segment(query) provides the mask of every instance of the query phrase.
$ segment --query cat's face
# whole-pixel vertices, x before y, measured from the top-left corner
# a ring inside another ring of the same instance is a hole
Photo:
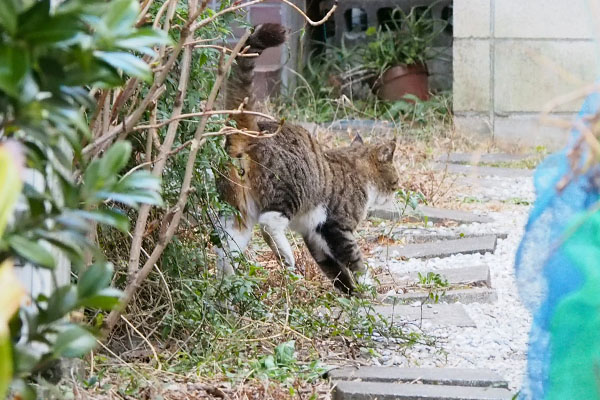
[[[392,205],[399,185],[399,175],[394,160],[394,156],[396,148],[396,140],[391,140],[378,144],[365,144],[358,134],[353,141],[349,151],[366,161],[369,172],[370,178],[369,194],[371,206],[385,206]]]
[[[372,146],[370,159],[374,166],[373,171],[376,175],[375,180],[380,196],[385,198],[387,202],[393,200],[399,184],[399,175],[394,162],[394,155],[396,148],[396,140],[393,140]]]

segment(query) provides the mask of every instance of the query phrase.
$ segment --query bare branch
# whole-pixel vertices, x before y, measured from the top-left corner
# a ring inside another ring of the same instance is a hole
[[[289,0],[279,0],[291,7],[295,10],[304,18],[306,22],[312,26],[317,26],[321,25],[327,21],[338,7],[338,0],[334,0],[334,4],[332,7],[322,19],[318,21],[313,21],[297,6]]]
[[[199,48],[216,49],[222,52],[231,53],[231,49],[228,48],[223,46],[213,45],[196,45],[193,47],[197,49]],[[239,54],[238,57],[247,57],[251,58],[253,57],[257,57],[260,55],[257,53],[246,53],[244,54]]]
[[[152,161],[152,157],[153,139],[157,133],[156,128],[150,128],[146,135],[145,159],[149,166]],[[155,103],[152,109],[150,117],[151,124],[156,124],[156,116],[158,109],[158,105],[159,104]]]
[[[134,131],[155,128],[159,128],[175,120],[186,119],[186,118],[202,116],[207,116],[225,114],[230,114],[234,115],[243,114],[247,114],[259,116],[273,121],[277,120],[275,118],[269,115],[260,112],[243,110],[216,110],[212,111],[207,111],[194,113],[182,114],[173,117],[167,120],[161,121],[155,124],[147,125],[143,125],[133,128]]]
[[[215,132],[207,132],[202,135],[202,138],[221,136],[227,136],[235,134],[241,134],[250,137],[260,139],[272,137],[276,135],[280,132],[283,125],[280,125],[276,131],[272,133],[267,133],[263,132],[242,130],[232,127],[226,126]],[[151,165],[159,160],[165,160],[172,155],[176,154],[192,144],[194,141],[192,138],[169,152],[166,157],[155,160],[154,161],[150,160],[137,165],[127,172],[125,176],[129,175],[135,171],[144,167]]]
[[[192,178],[195,168],[195,164],[198,151],[207,139],[202,137],[208,120],[208,115],[204,115],[196,131],[191,146],[187,161],[179,198],[176,204],[164,218],[158,243],[141,269],[137,271],[125,289],[120,309],[112,310],[106,320],[105,333],[110,332],[118,320],[122,312],[130,302],[138,288],[145,279],[162,254],[165,248],[172,238],[178,225],[190,191]],[[205,110],[210,111],[214,103],[225,76],[250,34],[248,30],[242,37],[227,60],[223,69],[219,68],[218,73],[206,103]],[[140,236],[139,241],[141,249],[141,235],[138,231],[138,227],[136,223],[136,234]],[[132,262],[130,257],[130,272],[134,272]],[[136,264],[138,263],[140,250],[136,250],[137,257]],[[161,150],[165,149],[166,139]],[[156,162],[164,164],[165,160]],[[157,173],[157,165],[153,170]],[[147,220],[147,211],[145,216]]]
[[[144,24],[146,23],[146,18],[148,11],[152,4],[153,4],[154,0],[144,0],[144,2],[136,23],[136,27],[140,27]]]

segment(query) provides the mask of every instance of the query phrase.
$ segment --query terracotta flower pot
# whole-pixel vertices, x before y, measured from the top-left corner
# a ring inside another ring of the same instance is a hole
[[[401,65],[390,68],[383,74],[377,89],[377,95],[384,100],[400,100],[405,94],[411,94],[423,100],[429,99],[428,76],[427,66],[423,64],[412,64],[410,65]]]

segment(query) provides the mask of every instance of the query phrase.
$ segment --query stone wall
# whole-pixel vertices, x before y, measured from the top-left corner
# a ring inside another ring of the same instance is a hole
[[[454,0],[453,93],[456,128],[459,132],[505,142],[526,145],[544,145],[554,149],[565,143],[569,131],[552,126],[539,124],[540,113],[551,101],[594,81],[598,75],[598,50],[594,38],[594,28],[600,28],[600,21],[594,27],[587,0]],[[578,111],[582,101],[578,100],[559,106],[553,114],[568,118]]]

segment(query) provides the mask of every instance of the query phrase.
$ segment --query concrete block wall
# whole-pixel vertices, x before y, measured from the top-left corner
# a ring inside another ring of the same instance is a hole
[[[557,148],[563,145],[568,137],[568,131],[539,123],[539,116],[549,102],[594,81],[598,76],[598,50],[594,35],[594,23],[585,0],[454,0],[453,93],[456,129],[461,133],[493,139],[498,142],[526,145],[544,145],[550,148]],[[554,113],[558,116],[569,118],[578,111],[582,100],[561,105]],[[600,21],[596,21],[596,28],[600,28]]]
[[[433,4],[432,15],[436,20],[446,20],[450,17],[449,26],[441,31],[434,44],[435,58],[427,62],[430,75],[429,80],[430,88],[435,91],[448,91],[452,89],[452,22],[451,17],[453,0],[345,0],[338,2],[338,6],[333,15],[331,23],[333,35],[327,41],[334,46],[340,46],[343,42],[345,46],[350,47],[367,41],[366,31],[368,27],[379,27],[381,24],[379,12],[386,9],[400,8],[407,12],[416,7],[427,7]],[[363,24],[358,24],[354,31],[347,30],[351,13],[354,10],[364,14]],[[323,0],[321,3],[322,15],[333,6],[335,0]],[[449,16],[444,15],[449,12]]]

